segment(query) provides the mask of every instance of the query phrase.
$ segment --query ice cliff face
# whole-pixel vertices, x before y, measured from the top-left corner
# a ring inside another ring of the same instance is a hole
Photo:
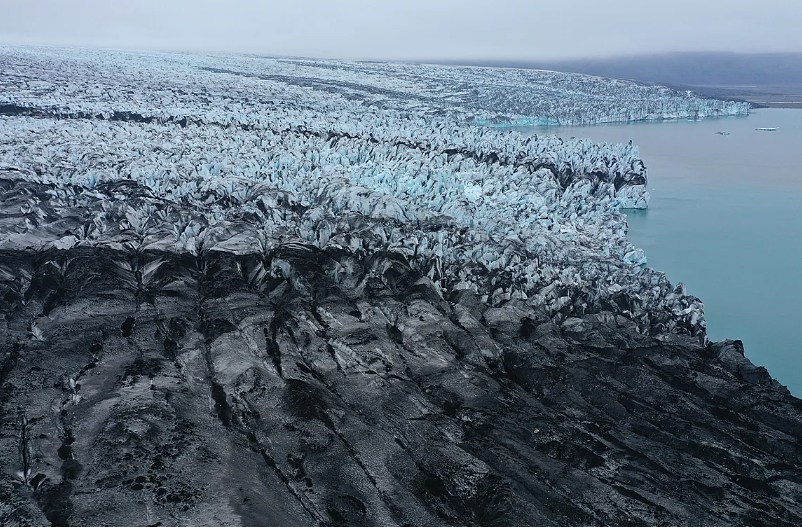
[[[765,372],[745,360],[736,343],[707,344],[702,303],[645,265],[644,253],[627,242],[623,207],[646,207],[646,170],[636,147],[520,134],[494,125],[544,119],[567,123],[625,119],[691,117],[747,111],[739,105],[625,82],[545,72],[207,56],[3,48],[0,52],[0,403],[2,407],[0,519],[4,525],[139,523],[147,525],[519,525],[718,525],[794,525],[800,516],[782,505],[802,496],[798,481],[800,408]],[[768,513],[768,524],[744,510],[749,502]]]

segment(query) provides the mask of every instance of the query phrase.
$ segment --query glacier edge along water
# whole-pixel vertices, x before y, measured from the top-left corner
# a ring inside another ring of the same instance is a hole
[[[665,272],[672,283],[685,282],[689,292],[704,301],[709,339],[739,339],[744,342],[746,355],[757,365],[763,365],[798,398],[802,393],[802,279],[802,111],[794,109],[756,109],[747,117],[730,117],[692,121],[636,122],[567,127],[519,127],[523,133],[555,134],[563,138],[586,137],[597,142],[636,144],[648,169],[650,200],[649,210],[626,210],[631,243],[645,251],[649,267]],[[777,128],[770,132],[758,128]]]

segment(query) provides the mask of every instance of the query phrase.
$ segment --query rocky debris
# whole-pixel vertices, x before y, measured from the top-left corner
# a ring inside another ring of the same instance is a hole
[[[4,272],[31,277],[21,299],[5,288],[2,411],[2,524],[7,525],[187,525],[799,525],[802,493],[802,404],[747,362],[733,342],[706,345],[678,336],[662,342],[641,334],[630,319],[605,311],[554,323],[547,312],[513,300],[491,308],[472,291],[444,291],[413,270],[402,254],[385,252],[358,258],[348,251],[290,242],[263,254],[208,253],[200,260],[168,252],[147,255],[162,260],[145,292],[113,271],[134,257],[133,252],[79,248],[3,254]],[[264,274],[253,282],[240,270],[284,268],[289,276]]]
[[[140,236],[130,226],[90,240],[76,236],[84,214],[121,190],[112,184],[71,198],[77,207],[56,213],[43,202],[35,212],[45,218],[35,237],[41,244],[6,242],[0,255],[2,346],[0,521],[3,525],[317,525],[792,526],[802,521],[802,403],[745,358],[739,342],[707,343],[682,332],[644,331],[627,297],[560,313],[549,304],[492,295],[503,275],[493,283],[474,261],[452,262],[431,279],[412,255],[373,240],[382,222],[354,214],[332,219],[331,236],[323,246],[279,233],[258,240],[245,221],[220,226],[229,236],[192,245],[193,251],[177,251],[170,216]],[[4,180],[1,212],[7,233],[20,201],[47,195],[47,187],[21,180]],[[128,182],[126,194],[161,213],[147,190]],[[476,288],[465,288],[452,276],[471,276]],[[276,204],[274,211],[291,210],[293,203]],[[459,228],[440,224],[437,229],[453,234]]]

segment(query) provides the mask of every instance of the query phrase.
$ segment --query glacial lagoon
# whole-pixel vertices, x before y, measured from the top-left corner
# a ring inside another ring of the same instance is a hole
[[[709,339],[742,339],[748,359],[764,367],[796,396],[802,396],[802,215],[802,111],[791,109],[756,109],[747,117],[730,117],[697,121],[645,122],[574,127],[538,127],[534,133],[553,133],[561,137],[587,137],[595,141],[635,143],[649,171],[650,208],[645,211],[628,211],[629,237],[634,245],[644,249],[650,267],[666,272],[672,283],[685,282],[690,293],[704,300]],[[777,131],[756,130],[771,127]]]

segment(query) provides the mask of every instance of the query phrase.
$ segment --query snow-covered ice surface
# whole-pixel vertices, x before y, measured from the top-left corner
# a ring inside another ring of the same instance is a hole
[[[603,310],[616,312],[648,335],[681,333],[704,338],[703,305],[680,286],[673,289],[664,275],[646,267],[644,253],[626,241],[626,221],[620,207],[647,207],[646,172],[636,147],[543,136],[524,137],[504,124],[548,123],[571,124],[642,119],[696,118],[749,112],[746,104],[699,98],[687,92],[587,76],[540,71],[279,59],[225,55],[196,55],[0,47],[0,178],[7,180],[5,200],[13,200],[20,212],[0,218],[0,249],[70,249],[80,245],[147,251],[174,251],[198,257],[211,250],[247,254],[292,242],[342,248],[358,257],[388,250],[403,256],[441,291],[474,290],[489,304],[498,305],[514,299],[546,310],[557,323]],[[272,260],[264,272],[292,275],[278,260]]]

